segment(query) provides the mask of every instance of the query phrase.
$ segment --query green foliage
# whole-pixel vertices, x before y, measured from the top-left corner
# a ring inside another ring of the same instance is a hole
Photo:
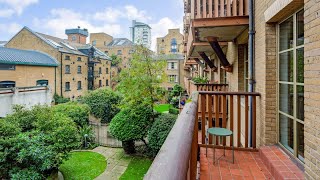
[[[177,116],[172,114],[163,114],[156,118],[156,119],[150,130],[148,134],[149,146],[151,153],[153,156],[157,156],[156,155],[165,141],[175,122],[177,118]]]
[[[42,175],[35,171],[35,170],[27,168],[28,169],[17,170],[13,170],[11,174],[11,179],[14,180],[30,179],[35,180],[41,180],[43,179]]]
[[[208,78],[206,77],[201,77],[200,76],[192,78],[192,81],[196,83],[208,83]]]
[[[172,106],[177,107],[179,106],[179,98],[181,97],[177,96],[175,96],[171,98],[170,103]]]
[[[95,135],[93,130],[91,126],[87,125],[84,126],[79,128],[79,133],[81,141],[82,147],[83,148],[89,148],[94,145]],[[87,136],[85,140],[85,135]],[[87,147],[86,145],[85,143],[87,143]]]
[[[150,106],[142,104],[137,104],[134,106],[125,108],[120,111],[112,120],[110,124],[110,131],[112,135],[116,138],[121,141],[140,140],[146,137],[147,133],[153,122],[152,121],[153,110]]]
[[[179,85],[175,85],[169,95],[168,102],[175,107],[178,107],[179,105],[179,99],[181,94],[183,93],[184,89]]]
[[[102,173],[103,173],[107,165],[105,159],[101,154],[93,152],[72,152],[69,159],[63,162],[59,169],[63,173],[64,177],[65,180],[86,179],[93,179],[100,175]]]
[[[88,105],[82,104],[75,102],[67,102],[69,103],[60,104],[53,107],[55,113],[62,113],[66,115],[72,119],[77,125],[77,126],[82,127],[86,125],[88,126],[90,109]]]
[[[123,106],[131,106],[137,102],[141,102],[148,105],[153,106],[154,102],[157,100],[163,99],[164,94],[160,91],[160,87],[161,83],[165,81],[166,75],[163,70],[166,65],[166,61],[162,60],[157,60],[153,58],[151,51],[141,46],[137,46],[135,53],[132,56],[129,67],[121,71],[120,76],[120,82],[116,88],[124,95]]]
[[[53,96],[55,104],[61,104],[69,102],[71,100],[69,98],[65,98],[56,94],[54,94],[54,98]]]
[[[89,105],[91,113],[96,117],[101,119],[101,122],[106,123],[110,122],[115,115],[120,111],[119,106],[120,103],[122,98],[120,94],[118,92],[114,92],[112,89],[108,88],[102,88],[95,90],[88,93],[84,96],[82,98],[82,102],[88,105]]]
[[[160,113],[167,112],[168,112],[171,106],[170,104],[158,104],[160,105],[155,105],[154,109],[158,112]]]
[[[68,157],[68,152],[78,147],[79,147],[79,138],[76,125],[69,117],[61,113],[55,113],[50,107],[42,106],[37,106],[29,110],[19,107],[15,109],[15,113],[0,120],[0,178],[8,179],[9,177],[13,179],[45,179],[54,170],[58,168],[62,161]]]
[[[172,114],[178,115],[179,113],[179,109],[171,107],[169,110],[169,113]]]
[[[170,91],[170,96],[173,96],[171,97],[176,96],[180,96],[180,94],[182,94],[184,90],[185,89],[181,88],[183,87],[177,84],[173,87],[173,88],[171,92]]]
[[[114,54],[113,53],[110,57],[112,61],[111,62],[111,66],[118,66],[122,61],[122,59],[116,55]]]
[[[120,180],[142,180],[144,176],[147,172],[153,161],[147,158],[139,157],[134,157],[130,162],[125,172],[124,172],[120,178]]]

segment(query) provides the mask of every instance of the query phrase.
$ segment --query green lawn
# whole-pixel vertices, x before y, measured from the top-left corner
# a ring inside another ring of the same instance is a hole
[[[93,152],[72,152],[70,158],[62,164],[59,168],[63,175],[65,180],[74,180],[78,179],[85,180],[91,180],[103,173],[106,168],[107,163],[106,162],[105,157],[100,154]]]
[[[144,176],[147,172],[153,161],[147,158],[139,157],[134,157],[129,164],[128,167],[124,173],[120,178],[120,180],[142,180]]]
[[[168,111],[169,111],[169,110],[171,106],[170,104],[159,104],[161,105],[156,105],[155,108],[156,111],[160,113],[162,113]]]

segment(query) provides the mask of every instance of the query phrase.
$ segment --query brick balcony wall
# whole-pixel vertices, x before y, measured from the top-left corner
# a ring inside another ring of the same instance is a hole
[[[261,94],[260,101],[257,102],[257,133],[258,145],[265,145],[277,143],[277,118],[276,114],[277,110],[276,105],[276,71],[276,26],[273,24],[266,24],[264,17],[264,13],[266,10],[275,0],[257,0],[255,4],[255,28],[256,32],[255,43],[255,77],[256,83],[255,90]]]
[[[306,179],[320,179],[320,112],[320,91],[319,93],[320,85],[320,77],[319,79],[320,71],[320,4],[319,0],[305,0],[304,10],[305,10],[305,52],[304,56],[305,58],[304,63],[305,61],[305,96],[305,134],[305,165]]]

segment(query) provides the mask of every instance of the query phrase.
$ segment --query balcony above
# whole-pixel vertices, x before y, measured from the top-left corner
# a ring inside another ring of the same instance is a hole
[[[249,21],[248,12],[248,0],[190,0],[187,2],[187,7],[190,7],[190,17],[190,26],[184,26],[189,28],[185,33],[186,50],[188,58],[192,58],[199,57],[198,52],[199,51],[205,52],[209,54],[213,54],[214,52],[207,40],[208,37],[214,37],[217,39],[221,46],[226,46],[228,42],[234,41],[236,38],[248,28]]]

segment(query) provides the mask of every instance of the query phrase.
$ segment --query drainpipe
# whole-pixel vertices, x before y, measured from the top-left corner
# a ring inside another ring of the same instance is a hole
[[[63,90],[62,86],[63,88],[62,76],[63,72],[62,74],[63,66],[62,68],[63,64],[63,57],[62,52],[60,52],[61,54],[61,60],[60,75],[60,94],[62,98],[63,96],[63,91],[62,88]]]
[[[249,60],[249,71],[248,69],[249,77],[249,92],[253,92],[254,90],[254,83],[255,85],[254,77],[254,39],[255,35],[254,20],[254,0],[249,0],[249,42],[248,49],[249,56],[248,54]],[[250,97],[249,99],[250,109],[249,107],[250,119],[250,141],[249,139],[250,145],[252,145],[252,123],[253,119],[252,117],[253,113],[252,104],[252,97]]]

